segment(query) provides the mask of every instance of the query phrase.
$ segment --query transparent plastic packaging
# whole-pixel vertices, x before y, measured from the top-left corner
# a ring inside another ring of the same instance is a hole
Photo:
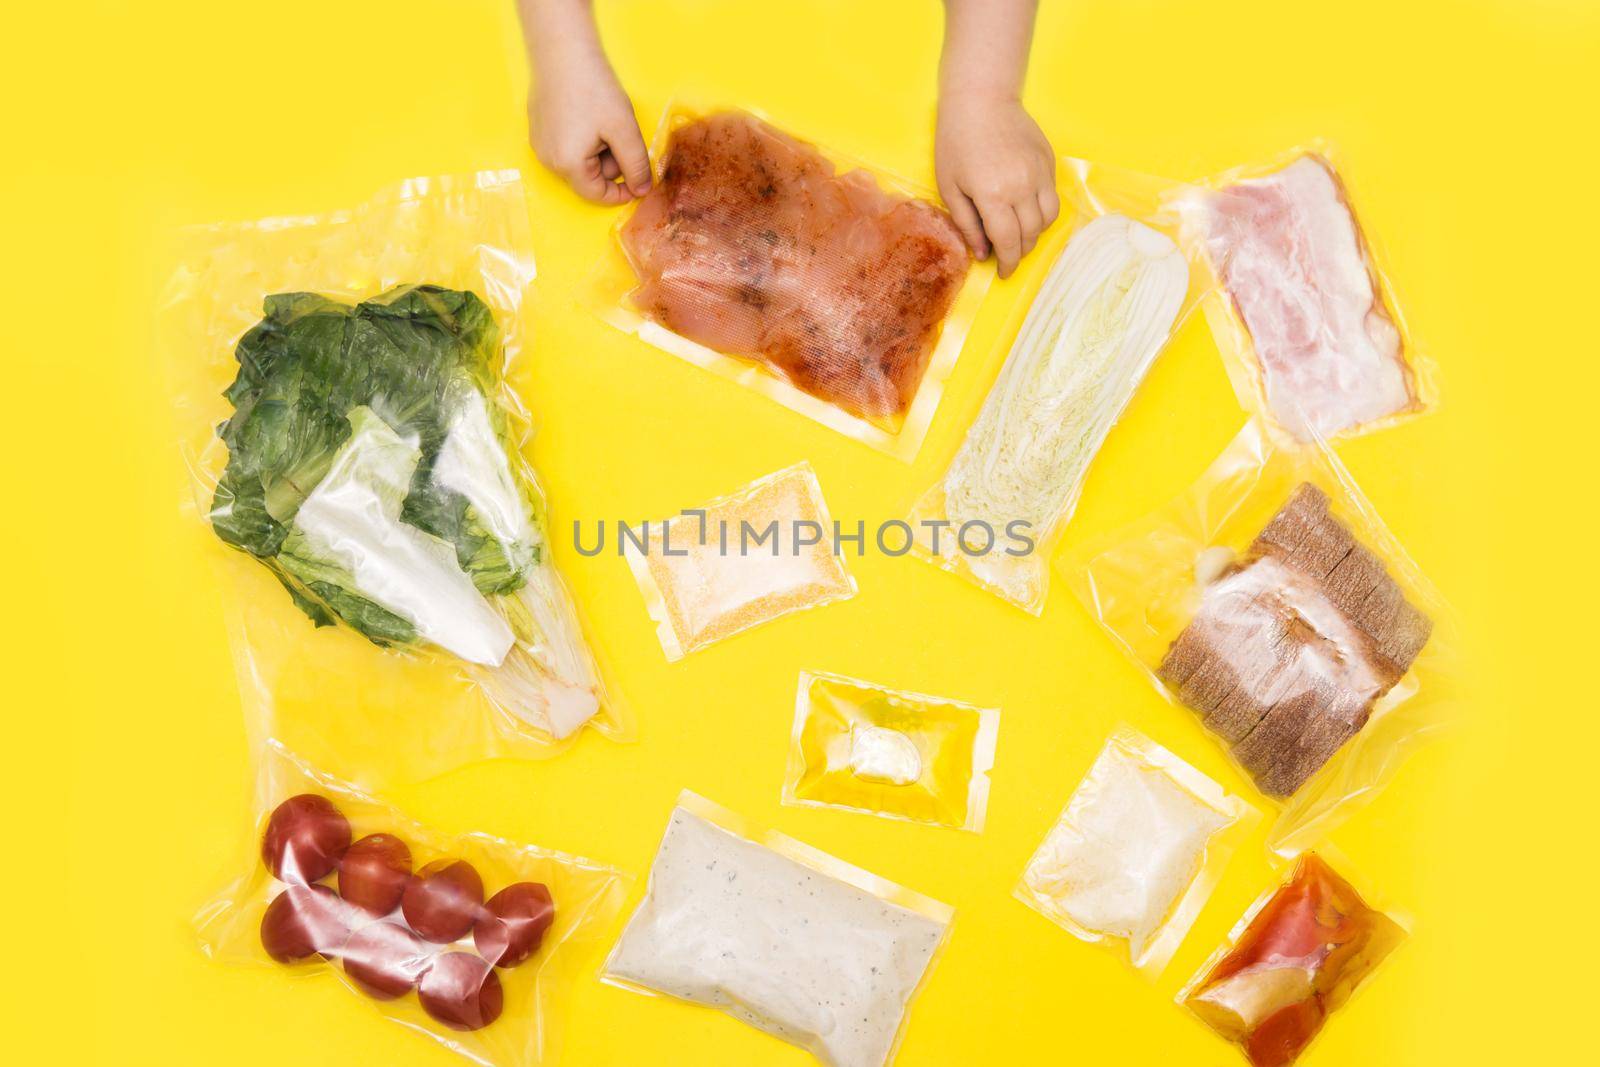
[[[928,977],[944,944],[954,914],[951,909],[777,833],[753,829],[736,816],[687,791],[674,810],[651,870],[647,893],[605,963],[604,981],[641,992],[664,994],[711,1007],[806,1050],[831,1067],[881,1067],[892,1058],[903,1033],[910,1003]]]
[[[595,273],[594,307],[606,321],[678,357],[754,389],[799,413],[908,462],[917,454],[993,268],[974,266],[957,229],[931,194],[887,173],[804,143],[750,112],[697,108],[679,102],[668,107],[652,144],[660,175],[649,193],[617,224],[615,246]]]
[[[896,690],[844,676],[817,672],[801,672],[782,802],[788,805],[842,809],[980,833],[985,820],[1000,711],[950,699]]]
[[[1114,948],[1134,967],[1153,977],[1165,968],[1210,894],[1240,838],[1256,822],[1256,811],[1165,749],[1125,726],[1112,735],[1030,862],[1014,892],[1018,899],[1081,939]]]
[[[657,636],[669,661],[783,615],[851,597],[858,587],[833,549],[832,522],[815,475],[809,464],[801,461],[670,519],[646,524],[636,539],[624,536],[622,549],[657,629]]]
[[[177,398],[181,450],[192,476],[194,508],[210,528],[209,544],[232,546],[221,563],[237,669],[251,723],[325,766],[358,766],[420,778],[486,755],[545,755],[586,725],[615,737],[626,734],[623,713],[603,682],[569,593],[551,557],[542,492],[522,450],[530,434],[529,416],[506,381],[521,344],[521,301],[535,274],[523,187],[514,171],[404,181],[354,208],[320,215],[201,227],[187,232],[163,310],[164,341]]]
[[[945,474],[911,509],[918,555],[1035,615],[1042,611],[1048,589],[1050,557],[1074,512],[1091,463],[1154,360],[1188,316],[1205,287],[1206,272],[1192,270],[1176,240],[1176,220],[1160,209],[1171,183],[1068,158],[1060,162],[1062,199],[1070,214],[1039,252],[1053,263],[1030,304],[1004,364],[980,412]],[[1021,542],[1019,536],[1033,543],[1032,552],[994,546]]]
[[[1433,407],[1438,399],[1433,362],[1418,351],[1392,293],[1377,244],[1363,228],[1329,146],[1316,144],[1293,150],[1269,164],[1236,169],[1178,194],[1173,205],[1183,221],[1183,241],[1206,260],[1220,284],[1206,304],[1206,315],[1242,404],[1304,442],[1378,430]]]
[[[1296,1061],[1335,1012],[1407,936],[1407,929],[1393,917],[1368,905],[1356,889],[1316,854],[1301,855],[1288,880],[1257,901],[1230,933],[1227,945],[1217,951],[1178,995],[1178,1000],[1221,1037],[1237,1045],[1253,1067],[1286,1067]]]
[[[1225,744],[1236,763],[1281,810],[1268,845],[1285,856],[1309,847],[1358,804],[1371,799],[1416,741],[1437,728],[1451,699],[1458,670],[1449,610],[1382,523],[1331,451],[1275,442],[1261,422],[1252,420],[1187,494],[1161,511],[1062,561],[1076,592],[1089,611],[1149,674],[1161,692],[1194,711],[1205,727]]]
[[[299,976],[335,976],[388,1017],[479,1063],[499,1067],[525,1067],[554,1058],[566,996],[576,978],[573,955],[620,910],[627,876],[593,861],[481,834],[447,835],[416,823],[380,801],[307,765],[274,741],[268,741],[259,769],[256,826],[240,862],[245,873],[196,915],[195,924],[204,954],[220,961],[285,967]]]

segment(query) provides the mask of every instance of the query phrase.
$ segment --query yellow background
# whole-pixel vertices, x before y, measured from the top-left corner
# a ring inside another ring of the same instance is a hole
[[[597,258],[610,220],[538,171],[524,144],[524,67],[508,0],[91,3],[7,4],[0,39],[4,155],[0,165],[0,426],[4,426],[4,907],[9,938],[0,1044],[14,1063],[451,1064],[450,1054],[384,1020],[336,982],[209,965],[193,948],[189,913],[227,879],[249,823],[249,764],[212,570],[196,561],[151,327],[167,232],[182,223],[331,209],[403,176],[511,165],[527,169],[541,276],[532,299],[532,354],[515,381],[543,425],[531,452],[550,488],[558,531],[576,518],[657,516],[809,457],[837,518],[893,518],[942,469],[1004,353],[1002,331],[1044,264],[993,290],[921,457],[911,469],[604,327],[574,305],[574,288]],[[1321,135],[1339,144],[1368,226],[1381,236],[1404,311],[1444,373],[1441,413],[1341,450],[1378,510],[1460,612],[1472,642],[1471,696],[1450,735],[1412,760],[1390,788],[1335,836],[1377,897],[1414,917],[1416,936],[1327,1029],[1309,1064],[1569,1063],[1593,1039],[1596,731],[1593,671],[1597,92],[1600,9],[1582,0],[1357,2],[1056,0],[1041,15],[1026,99],[1059,150],[1154,173],[1198,177]],[[1242,784],[1183,710],[1166,705],[1056,582],[1040,622],[912,559],[852,559],[861,594],[666,664],[622,559],[563,559],[640,723],[641,742],[622,748],[593,736],[554,763],[476,765],[392,797],[442,830],[481,828],[646,870],[672,800],[683,786],[958,908],[954,939],[915,1010],[900,1063],[1230,1064],[1233,1053],[1171,1004],[1174,991],[1273,874],[1258,849],[1240,855],[1167,974],[1153,986],[1010,898],[1021,867],[1114,723],[1134,723],[1233,789]],[[743,2],[603,3],[604,37],[646,124],[680,88],[762,107],[829,146],[928,181],[940,16],[935,2]],[[982,837],[777,804],[796,677],[807,666],[1004,708],[988,827]],[[1094,468],[1070,540],[1095,535],[1163,503],[1194,479],[1242,421],[1213,346],[1197,317],[1159,363]],[[804,1055],[720,1015],[583,981],[571,990],[564,1062],[581,1065],[803,1064]]]

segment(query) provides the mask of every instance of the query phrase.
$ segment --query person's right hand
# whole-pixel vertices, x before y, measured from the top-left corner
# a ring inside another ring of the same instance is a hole
[[[649,157],[629,99],[603,56],[598,54],[566,57],[551,69],[535,72],[535,85],[529,96],[530,137],[536,155],[548,167],[564,178],[578,194],[596,203],[621,204],[647,193],[652,179]]]

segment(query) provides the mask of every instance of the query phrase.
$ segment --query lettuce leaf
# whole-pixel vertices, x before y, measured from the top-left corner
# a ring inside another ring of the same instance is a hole
[[[424,639],[477,662],[499,662],[493,651],[510,631],[484,598],[522,590],[542,559],[542,541],[529,492],[509,460],[504,417],[492,398],[501,339],[490,308],[472,292],[422,285],[400,287],[353,305],[308,292],[268,295],[261,319],[237,344],[238,376],[225,392],[235,411],[217,430],[230,455],[215,493],[210,517],[217,536],[268,564],[304,612],[320,626],[341,620],[380,645],[407,645]],[[330,546],[328,501],[366,505],[366,550],[394,555],[357,566]],[[436,599],[431,608],[391,583],[402,558],[422,567]],[[334,498],[331,485],[303,523],[300,512],[338,468],[343,498]],[[471,591],[481,612],[461,597]]]

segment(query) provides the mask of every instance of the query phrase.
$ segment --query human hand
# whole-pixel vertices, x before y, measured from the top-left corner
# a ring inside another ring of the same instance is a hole
[[[1002,279],[1012,274],[1021,258],[1033,249],[1040,234],[1058,217],[1060,206],[1054,179],[1055,163],[1053,151],[1044,134],[1015,97],[977,94],[946,94],[940,103],[935,140],[935,165],[938,188],[956,224],[979,259],[994,253]]]
[[[598,203],[621,204],[647,193],[652,179],[649,157],[629,100],[602,53],[596,50],[548,57],[542,68],[535,71],[535,83],[528,100],[530,137],[536,155],[545,165],[563,177],[579,195]]]

